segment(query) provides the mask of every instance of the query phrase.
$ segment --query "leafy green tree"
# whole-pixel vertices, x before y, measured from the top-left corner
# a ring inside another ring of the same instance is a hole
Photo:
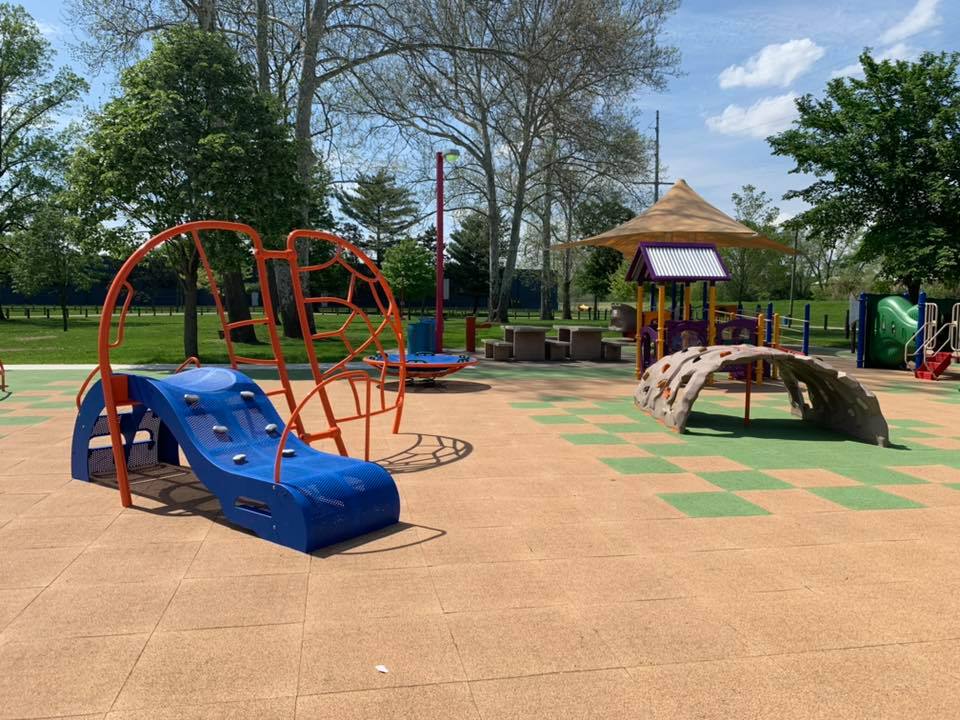
[[[597,315],[599,300],[608,296],[610,292],[614,274],[620,268],[623,258],[619,251],[606,247],[591,247],[586,250],[586,258],[574,274],[574,284],[578,290],[593,296],[593,313]],[[635,213],[621,202],[617,196],[610,196],[600,200],[583,202],[575,208],[574,215],[579,237],[592,237],[621,224],[634,217]]]
[[[87,87],[84,81],[68,69],[52,70],[53,51],[28,13],[20,6],[0,2],[0,264],[8,268],[16,263],[10,243],[11,233],[24,229],[32,215],[61,184],[61,170],[65,154],[67,131],[55,131],[56,122]],[[0,320],[7,319],[1,305]]]
[[[255,90],[255,79],[220,35],[182,26],[157,36],[151,54],[121,74],[122,95],[109,102],[92,121],[92,129],[73,159],[70,175],[72,191],[89,212],[100,220],[128,220],[152,232],[191,220],[213,218],[247,222],[268,236],[280,236],[295,224],[305,196],[310,194],[296,176],[296,148],[278,105]],[[196,305],[200,260],[190,237],[168,243],[163,251],[176,272],[184,294],[184,351],[187,356],[198,354]],[[250,261],[237,242],[220,234],[215,251],[229,272]],[[238,293],[225,295],[232,320],[243,319],[230,301],[247,303],[241,277]]]
[[[411,238],[405,238],[386,251],[382,266],[382,271],[403,308],[408,299],[413,300],[424,297],[433,288],[435,280],[434,259],[431,253]]]
[[[399,242],[407,230],[416,222],[417,206],[413,201],[411,192],[407,189],[397,185],[395,177],[382,169],[372,175],[361,173],[356,178],[356,188],[355,192],[341,191],[336,194],[341,209],[344,214],[367,232],[365,248],[371,250],[378,265],[383,261],[385,251]]]
[[[14,289],[25,295],[33,295],[46,290],[55,290],[61,310],[63,331],[67,332],[69,313],[67,300],[70,290],[86,290],[98,280],[97,271],[100,267],[99,256],[83,248],[83,243],[91,231],[76,214],[69,214],[52,202],[33,213],[29,228],[16,231],[11,238],[18,260],[10,267]]]
[[[781,296],[784,284],[789,282],[789,267],[783,265],[781,255],[773,251],[748,248],[725,248],[720,251],[731,277],[730,281],[719,285],[721,297],[739,302],[764,296],[768,298]],[[732,195],[736,219],[752,229],[773,239],[780,239],[775,223],[781,212],[766,192],[748,183]]]
[[[472,212],[466,216],[458,229],[451,233],[449,242],[446,247],[449,258],[446,272],[461,292],[472,297],[474,315],[478,312],[480,300],[488,296],[489,288],[489,230],[486,216],[478,212]]]
[[[864,78],[837,78],[828,82],[823,99],[805,95],[797,100],[799,115],[794,127],[768,139],[775,155],[791,157],[796,163],[795,171],[814,175],[817,179],[805,188],[788,192],[786,198],[800,197],[814,207],[804,215],[814,227],[830,224],[847,232],[864,231],[858,254],[862,260],[879,259],[882,273],[905,284],[915,302],[922,282],[934,280],[948,281],[960,277],[960,90],[959,53],[923,53],[916,62],[875,60],[867,50],[860,57]]]

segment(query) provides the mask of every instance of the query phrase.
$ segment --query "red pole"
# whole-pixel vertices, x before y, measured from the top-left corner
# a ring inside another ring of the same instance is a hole
[[[443,152],[436,152],[437,191],[436,248],[437,255],[436,260],[436,299],[435,303],[436,323],[435,352],[442,353],[443,339],[443,314],[444,300],[443,296],[444,280],[444,193],[443,181],[444,159]]]

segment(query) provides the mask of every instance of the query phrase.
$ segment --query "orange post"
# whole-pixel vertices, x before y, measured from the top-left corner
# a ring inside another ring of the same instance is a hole
[[[641,378],[642,372],[641,335],[644,315],[643,309],[645,290],[643,282],[641,281],[637,283],[637,306],[635,328],[635,341],[636,355],[635,372],[637,381]]]
[[[764,346],[765,328],[765,317],[762,313],[757,315],[757,346]],[[756,382],[758,385],[763,383],[763,360],[758,360],[756,366]]]

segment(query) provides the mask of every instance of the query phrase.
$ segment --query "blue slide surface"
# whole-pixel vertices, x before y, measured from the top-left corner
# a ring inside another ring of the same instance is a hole
[[[291,433],[286,442],[280,484],[274,482],[274,464],[284,424],[270,400],[256,383],[239,371],[222,368],[198,368],[159,379],[126,374],[130,399],[136,401],[131,412],[120,413],[128,467],[158,463],[178,464],[181,448],[194,474],[219,500],[226,518],[268,540],[306,552],[394,524],[399,519],[399,495],[393,479],[385,469],[373,463],[314,450]],[[77,418],[73,440],[72,473],[75,479],[90,480],[91,474],[113,468],[110,448],[90,447],[91,438],[108,435],[101,384],[97,383],[86,395]]]

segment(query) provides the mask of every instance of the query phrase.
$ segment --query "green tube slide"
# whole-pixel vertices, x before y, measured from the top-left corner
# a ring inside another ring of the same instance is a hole
[[[904,365],[904,346],[917,331],[918,305],[911,305],[909,301],[901,296],[895,295],[885,297],[878,301],[874,315],[872,325],[869,329],[870,335],[867,346],[869,366],[874,367],[898,368]],[[911,354],[916,343],[910,342]]]

